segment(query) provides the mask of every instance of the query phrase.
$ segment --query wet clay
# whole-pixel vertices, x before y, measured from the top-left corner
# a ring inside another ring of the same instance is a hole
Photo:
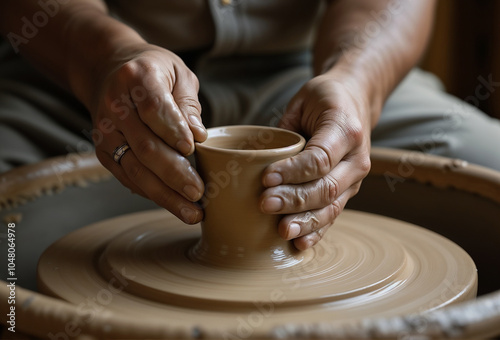
[[[86,187],[89,182],[98,182],[103,179],[111,177],[111,175],[105,168],[101,166],[97,158],[94,154],[68,154],[68,155],[50,159],[28,166],[18,168],[2,174],[0,184],[0,211],[11,209],[45,195],[50,195],[61,191],[68,186],[73,186]]]
[[[280,238],[276,229],[281,216],[261,213],[259,197],[264,190],[262,183],[262,173],[268,165],[279,160],[294,156],[302,150],[305,144],[304,137],[286,130],[253,126],[232,126],[209,129],[207,141],[196,146],[196,159],[197,169],[205,184],[205,197],[200,201],[205,213],[202,225],[202,236],[200,241],[190,254],[193,260],[219,266],[227,266],[241,268],[274,269],[293,265],[302,261],[307,254],[298,252],[291,243]]]
[[[110,315],[119,315],[125,319],[139,317],[147,323],[166,323],[176,327],[196,329],[200,327],[207,331],[240,338],[268,334],[275,327],[290,323],[355,321],[367,317],[386,317],[427,312],[475,297],[477,286],[476,268],[469,255],[454,243],[431,231],[403,222],[362,212],[344,211],[314,249],[300,252],[277,235],[276,227],[279,216],[261,214],[258,204],[262,190],[261,173],[269,163],[295,155],[303,148],[305,141],[298,135],[278,129],[255,127],[227,127],[209,130],[208,141],[197,148],[197,167],[206,184],[206,194],[201,203],[205,211],[205,219],[201,226],[187,226],[165,211],[159,210],[133,214],[103,221],[75,231],[56,242],[41,256],[38,269],[39,290],[44,293],[88,309],[90,302]],[[118,330],[108,329],[107,334],[111,337]]]
[[[477,280],[475,268],[469,256],[454,243],[430,231],[395,220],[361,212],[345,211],[327,233],[322,241],[303,257],[302,262],[283,268],[242,268],[212,265],[193,260],[190,255],[201,235],[199,226],[187,226],[165,211],[149,211],[107,220],[81,229],[68,235],[50,247],[40,259],[38,274],[40,291],[76,305],[88,305],[90,300],[114,314],[130,317],[139,316],[147,322],[167,322],[175,326],[188,327],[199,326],[211,331],[220,330],[237,330],[241,324],[255,324],[260,332],[267,333],[275,326],[289,323],[347,321],[373,316],[392,316],[424,312],[475,297]]]

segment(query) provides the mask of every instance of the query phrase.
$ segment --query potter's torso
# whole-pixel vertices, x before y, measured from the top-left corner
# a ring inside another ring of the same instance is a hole
[[[313,39],[313,33],[321,6],[322,0],[275,0],[271,1],[255,0],[144,0],[140,1],[122,0],[106,0],[112,15],[136,29],[146,40],[174,51],[185,51],[211,48],[214,55],[280,53],[300,50],[308,47]]]

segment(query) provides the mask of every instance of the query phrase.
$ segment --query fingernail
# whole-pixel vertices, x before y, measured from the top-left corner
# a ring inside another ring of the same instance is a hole
[[[276,172],[268,174],[264,177],[264,183],[266,187],[271,187],[276,186],[282,184],[283,180],[281,175],[278,173],[274,173]]]
[[[192,201],[197,201],[201,196],[201,192],[193,186],[191,185],[186,185],[183,189],[183,191],[186,197]]]
[[[194,115],[190,115],[189,118],[190,122],[194,125],[199,127],[203,127],[203,123],[202,125],[201,121],[198,116]]]
[[[296,223],[292,223],[289,225],[287,239],[289,240],[295,238],[300,234],[300,229],[301,231],[300,225]]]
[[[269,197],[264,200],[262,206],[263,211],[268,212],[277,212],[281,210],[283,206],[283,202],[281,198],[277,197]]]
[[[191,151],[191,145],[187,142],[183,140],[177,142],[176,147],[179,152],[184,155],[188,155]]]
[[[185,223],[192,224],[196,222],[197,221],[198,213],[197,211],[186,207],[183,207],[180,212],[183,220]]]

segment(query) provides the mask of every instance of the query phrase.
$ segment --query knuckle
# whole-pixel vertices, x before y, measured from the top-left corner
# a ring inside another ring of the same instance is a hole
[[[188,69],[187,69],[188,71],[186,75],[187,81],[191,83],[196,86],[197,89],[199,86],[199,82],[198,78],[193,72]]]
[[[321,228],[317,230],[316,229],[316,233],[318,236],[318,241],[322,239],[325,234],[327,229],[328,229],[328,226]]]
[[[300,189],[296,191],[296,194],[292,196],[292,204],[294,208],[298,211],[305,211],[307,206],[307,202],[309,201],[310,192],[306,189],[300,188]]]
[[[321,239],[323,235],[324,234],[320,231],[323,229],[319,229],[310,234],[309,238],[310,246],[313,246],[317,244]]]
[[[138,144],[137,151],[137,155],[142,158],[149,158],[153,156],[155,154],[156,150],[156,145],[153,140],[149,139],[142,139]]]
[[[350,124],[346,129],[346,134],[356,145],[360,145],[363,141],[365,137],[364,130],[360,121],[356,120],[350,123]]]
[[[325,202],[329,203],[334,202],[339,193],[340,187],[339,189],[339,184],[337,180],[331,176],[328,175],[322,178],[323,185],[321,187],[322,191],[322,195],[321,197],[323,198]]]
[[[169,165],[162,174],[162,178],[165,182],[165,183],[171,187],[179,187],[183,183],[187,182],[187,176],[193,172],[190,165],[189,161],[185,158],[181,159],[178,159],[174,162]]]
[[[311,211],[308,211],[305,215],[305,219],[310,228],[310,230],[317,230],[320,226],[320,221],[317,217],[315,213]]]
[[[370,172],[371,168],[371,160],[369,156],[370,155],[364,155],[361,159],[358,165],[359,170],[363,173],[364,177]]]
[[[180,98],[176,98],[177,103],[179,107],[183,113],[200,115],[201,110],[201,106],[198,100],[192,97],[188,96],[185,96]]]
[[[138,72],[138,66],[136,62],[134,61],[129,61],[125,63],[118,69],[117,73],[118,79],[125,80],[136,77]]]
[[[329,173],[333,167],[332,162],[333,164],[332,158],[329,153],[325,148],[317,146],[316,150],[313,154],[313,161],[312,163],[315,169],[315,172],[321,176],[323,176]]]
[[[145,99],[141,105],[141,109],[139,110],[139,114],[142,120],[151,121],[163,108],[163,103],[162,99],[157,96],[148,96],[146,100]]]
[[[314,92],[317,87],[321,84],[321,80],[316,77],[314,77],[304,84],[302,88],[301,89],[303,92],[308,93]]]
[[[342,208],[339,201],[337,200],[336,200],[330,204],[329,207],[329,216],[330,216],[329,220],[332,221],[336,219],[340,214],[342,210]]]

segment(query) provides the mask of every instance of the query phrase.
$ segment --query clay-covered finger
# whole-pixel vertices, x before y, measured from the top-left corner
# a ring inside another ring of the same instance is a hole
[[[280,220],[278,227],[279,234],[283,239],[288,240],[294,239],[311,233],[322,228],[328,224],[331,224],[340,213],[341,211],[338,200],[335,200],[332,204],[320,209],[312,210],[302,213],[287,215]]]
[[[329,224],[311,233],[293,240],[293,243],[296,248],[300,250],[305,250],[314,246],[321,240],[328,229],[330,228],[331,224]]]
[[[356,185],[343,194],[334,202],[333,202],[331,207],[326,207],[316,213],[316,218],[319,218],[318,228],[309,230],[309,226],[305,223],[304,230],[301,230],[300,234],[293,240],[295,247],[300,250],[305,250],[317,244],[322,238],[326,232],[332,225],[336,217],[341,213],[350,197],[352,197],[358,190],[360,186]]]

